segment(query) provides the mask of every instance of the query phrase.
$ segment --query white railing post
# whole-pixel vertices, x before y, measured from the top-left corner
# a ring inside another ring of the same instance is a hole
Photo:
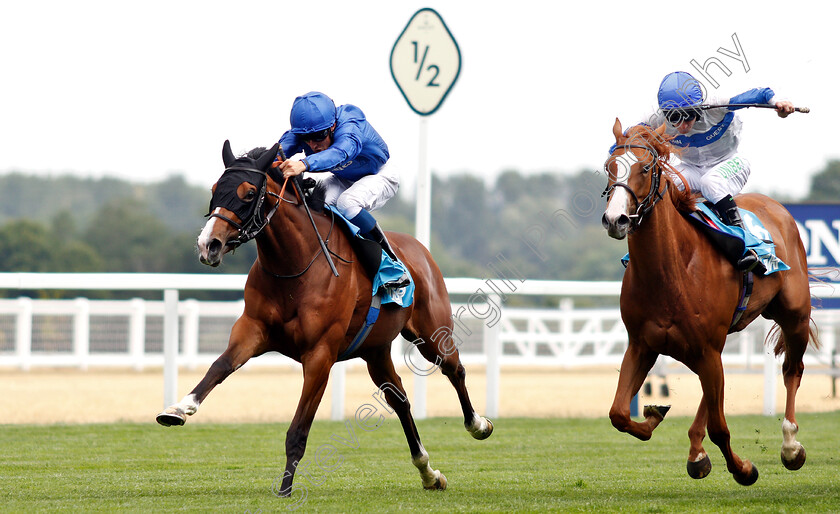
[[[490,326],[485,323],[483,328],[486,358],[487,362],[486,367],[486,400],[485,415],[494,418],[499,416],[500,365],[502,351],[500,333],[502,324],[500,320]],[[492,305],[496,305],[501,306],[501,297],[497,294],[490,294],[487,301]]]
[[[74,311],[73,351],[80,370],[88,370],[90,343],[90,303],[88,299],[80,297],[74,300]]]
[[[342,361],[334,364],[330,372],[331,396],[331,419],[335,421],[344,420],[346,379],[346,361]]]
[[[766,345],[764,348],[764,369],[763,373],[764,379],[764,389],[763,414],[767,416],[772,416],[776,414],[776,390],[778,370],[777,360],[774,353],[774,349],[772,345]],[[773,325],[767,321],[763,321],[764,330],[759,332],[758,335],[764,335],[765,339]]]
[[[166,289],[164,293],[164,318],[163,343],[164,365],[164,408],[177,402],[178,374],[178,348],[179,324],[178,307],[179,293],[177,289]]]
[[[184,340],[183,347],[183,356],[187,369],[192,370],[196,370],[198,363],[199,322],[200,305],[198,301],[194,299],[187,299],[182,304],[182,309],[184,313],[184,325],[183,336]]]
[[[133,298],[130,302],[129,327],[129,349],[130,359],[136,371],[142,371],[144,367],[145,353],[145,338],[146,310],[145,301],[140,298]]]
[[[33,310],[33,302],[31,298],[21,297],[17,299],[18,305],[18,309],[16,317],[16,332],[15,351],[19,364],[20,369],[24,371],[29,371],[31,367],[32,320]]]

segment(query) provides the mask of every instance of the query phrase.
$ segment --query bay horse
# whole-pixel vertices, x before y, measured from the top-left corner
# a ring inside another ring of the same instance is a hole
[[[758,478],[758,470],[748,459],[741,459],[730,447],[730,434],[724,416],[724,377],[721,355],[728,333],[741,331],[760,315],[776,322],[769,339],[775,339],[775,355],[784,353],[783,374],[786,396],[781,459],[786,469],[797,470],[805,463],[805,448],[796,439],[799,428],[795,418],[795,399],[804,369],[803,356],[810,341],[818,347],[816,329],[812,328],[810,294],[805,250],[793,218],[781,204],[761,194],[742,194],[735,197],[738,205],[756,214],[772,236],[776,254],[790,269],[755,278],[753,293],[742,316],[732,325],[744,277],[682,213],[692,210],[697,196],[677,188],[668,173],[678,173],[667,164],[673,149],[664,135],[664,124],[655,130],[640,124],[623,133],[618,118],[612,130],[617,144],[606,164],[608,200],[602,223],[610,236],[619,240],[628,236],[629,264],[624,274],[620,298],[620,311],[630,339],[620,369],[616,393],[609,415],[614,428],[647,441],[668,410],[668,406],[645,406],[643,423],[630,419],[630,401],[638,392],[659,354],[670,355],[698,375],[704,394],[688,433],[690,441],[687,470],[692,478],[703,478],[711,471],[711,462],[702,444],[706,434],[721,449],[729,471],[740,485],[752,485]]]
[[[253,357],[273,350],[302,363],[304,383],[299,403],[285,438],[286,465],[280,495],[290,496],[296,467],[304,454],[310,428],[326,387],[330,370],[348,348],[365,322],[372,300],[372,281],[352,249],[350,237],[337,224],[335,217],[323,208],[323,194],[319,206],[314,193],[300,199],[299,189],[281,187],[282,177],[272,166],[279,147],[253,149],[248,155],[235,158],[227,140],[223,146],[224,173],[213,187],[210,216],[196,242],[201,263],[217,267],[226,253],[252,238],[256,240],[258,257],[249,272],[244,291],[245,310],[232,327],[227,350],[213,363],[200,383],[180,402],[165,409],[156,419],[162,426],[184,425],[187,415],[193,415],[212,389]],[[474,411],[465,386],[465,371],[452,338],[453,322],[450,302],[442,274],[426,247],[407,234],[387,233],[392,246],[409,271],[415,285],[413,303],[406,308],[383,302],[378,320],[350,358],[363,358],[370,376],[398,416],[408,443],[413,463],[418,469],[425,489],[446,489],[446,476],[429,466],[429,457],[420,440],[404,389],[389,353],[392,341],[399,333],[414,343],[423,357],[437,364],[456,390],[463,411],[465,427],[475,439],[485,439],[491,435],[494,424]],[[337,277],[328,263],[326,252],[335,257]],[[313,202],[311,211],[302,204],[306,200]],[[321,234],[325,234],[326,244],[320,245]]]

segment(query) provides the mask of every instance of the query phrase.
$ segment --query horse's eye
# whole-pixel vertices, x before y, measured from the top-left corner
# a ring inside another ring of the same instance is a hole
[[[256,196],[256,192],[253,190],[249,190],[246,194],[244,200],[247,201],[253,201]]]

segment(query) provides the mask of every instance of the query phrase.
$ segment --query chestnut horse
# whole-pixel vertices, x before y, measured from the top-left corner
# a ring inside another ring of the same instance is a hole
[[[286,436],[286,464],[280,494],[290,496],[296,466],[302,458],[314,416],[325,391],[331,367],[348,348],[365,321],[372,299],[372,282],[352,249],[350,238],[323,209],[323,201],[308,211],[296,193],[299,189],[279,184],[282,178],[271,166],[279,147],[252,150],[246,157],[234,158],[227,140],[223,147],[224,174],[214,186],[210,217],[197,240],[200,261],[211,266],[219,266],[225,253],[251,238],[256,240],[258,256],[249,273],[244,291],[245,311],[233,326],[227,349],[211,366],[202,381],[180,402],[164,410],[156,419],[163,426],[182,425],[198,408],[213,388],[251,358],[274,350],[301,363],[304,377],[302,395]],[[457,391],[464,417],[465,426],[475,439],[489,438],[494,425],[474,412],[465,385],[465,371],[452,338],[453,323],[449,298],[441,272],[425,246],[406,234],[388,233],[391,244],[408,269],[415,285],[414,300],[407,308],[383,303],[379,316],[365,340],[350,356],[364,359],[371,378],[400,419],[414,464],[419,470],[425,489],[446,489],[446,477],[429,465],[429,457],[420,440],[405,392],[391,358],[390,347],[398,333],[415,343],[422,356],[438,365]],[[338,275],[334,275],[323,249],[335,257]],[[327,242],[322,247],[314,225]]]
[[[758,478],[757,468],[748,460],[739,458],[730,447],[730,434],[724,416],[724,378],[721,355],[728,333],[742,330],[760,315],[774,321],[775,355],[785,354],[783,371],[786,399],[781,460],[787,469],[798,470],[805,462],[805,449],[796,439],[795,398],[804,369],[803,357],[810,339],[816,347],[819,343],[810,321],[811,306],[806,254],[794,220],[782,205],[760,194],[738,194],[736,204],[756,214],[772,236],[776,254],[790,269],[755,278],[753,293],[745,311],[734,326],[730,326],[739,301],[743,275],[680,213],[691,209],[696,198],[688,189],[680,191],[668,175],[677,171],[667,165],[672,149],[664,137],[664,124],[655,130],[643,125],[630,128],[625,136],[617,118],[613,130],[617,145],[605,166],[610,180],[604,194],[610,194],[602,222],[611,237],[621,239],[628,235],[629,265],[625,271],[619,303],[629,340],[620,371],[616,394],[609,416],[616,429],[647,441],[670,407],[645,406],[643,423],[630,419],[630,404],[660,353],[675,358],[699,376],[704,394],[688,433],[690,441],[687,469],[691,478],[703,478],[711,471],[711,462],[702,445],[706,432],[723,453],[728,469],[739,484],[752,485]]]

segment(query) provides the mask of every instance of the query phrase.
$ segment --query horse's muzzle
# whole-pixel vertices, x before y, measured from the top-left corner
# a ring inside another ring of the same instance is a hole
[[[214,238],[208,245],[204,246],[199,242],[197,246],[199,254],[199,259],[202,264],[208,265],[216,268],[221,262],[225,247],[220,240]]]
[[[602,225],[607,231],[610,237],[620,240],[624,239],[628,234],[631,223],[630,217],[626,214],[623,213],[617,216],[610,216],[606,212],[602,217]]]

